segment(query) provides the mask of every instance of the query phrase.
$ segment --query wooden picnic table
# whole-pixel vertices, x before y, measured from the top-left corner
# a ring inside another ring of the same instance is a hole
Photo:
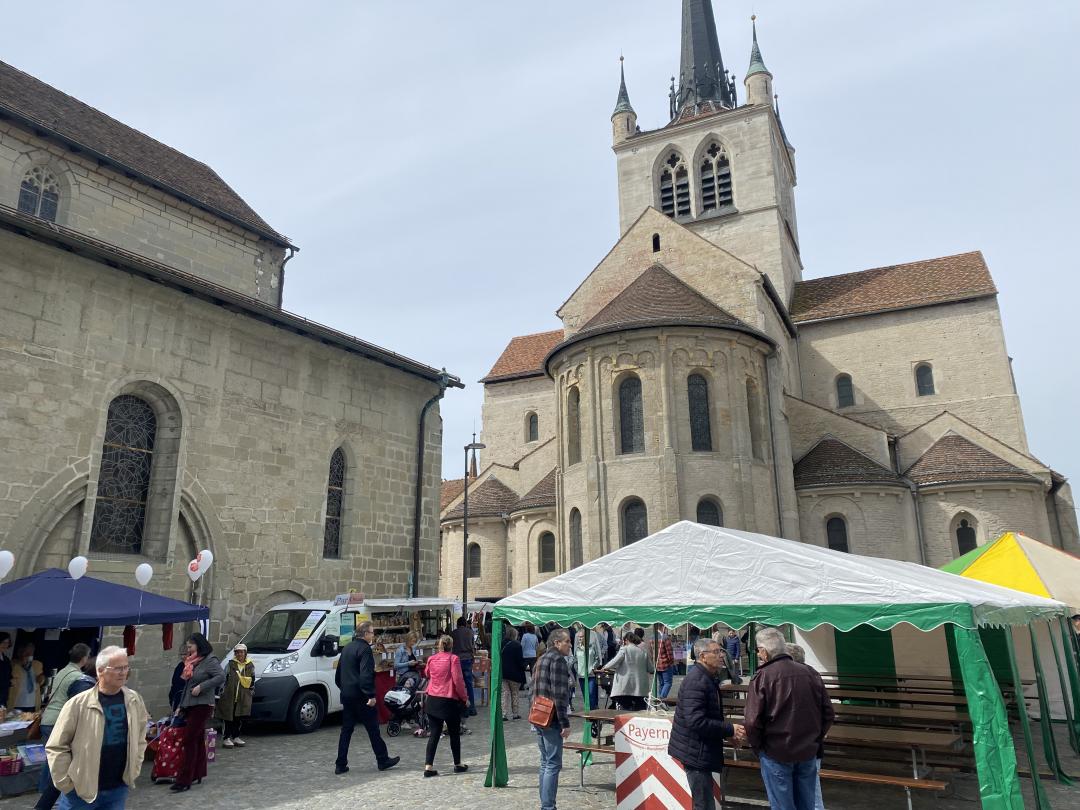
[[[891,703],[926,704],[944,706],[967,706],[967,698],[963,695],[917,692],[907,692],[849,689],[826,685],[829,696],[836,699],[864,700]],[[749,682],[741,684],[723,684],[720,688],[723,692],[745,694],[749,688]]]
[[[858,673],[854,674],[824,671],[818,673],[823,677],[866,680],[892,680],[904,682],[919,681],[934,682],[952,684],[956,687],[963,689],[963,681],[944,675],[912,674],[899,674],[895,676],[885,676],[878,674]],[[1021,679],[1022,685],[1031,685],[1035,683],[1034,679]]]
[[[834,709],[838,718],[837,723],[843,716],[882,718],[911,721],[913,726],[923,722],[932,725],[957,726],[971,722],[968,712],[952,707],[944,706],[922,706],[909,708],[892,706],[861,706],[852,704],[834,703]],[[725,709],[745,708],[746,698],[725,696],[723,703]],[[664,698],[664,703],[671,706],[677,706],[677,698]]]

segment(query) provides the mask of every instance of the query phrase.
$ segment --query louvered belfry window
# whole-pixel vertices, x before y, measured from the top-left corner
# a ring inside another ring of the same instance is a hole
[[[661,212],[671,217],[681,217],[690,216],[691,212],[689,175],[681,155],[673,151],[666,160],[660,176],[660,200]]]
[[[623,380],[619,387],[620,441],[620,454],[644,452],[642,387],[640,379],[635,376],[630,376]]]
[[[708,383],[704,376],[697,374],[693,374],[688,377],[688,393],[691,436],[691,446],[694,451],[709,451],[713,450],[710,422]]]
[[[343,509],[346,462],[343,450],[339,447],[332,455],[330,465],[327,489],[326,514],[324,525],[324,540],[323,557],[334,559],[341,557],[341,525]]]
[[[139,554],[142,550],[157,424],[156,416],[151,405],[139,397],[125,394],[115,398],[109,405],[90,540],[90,550],[109,553]]]
[[[700,168],[701,190],[701,203],[703,211],[709,211],[733,204],[733,199],[731,173],[729,161],[723,147],[714,142],[710,146],[705,154]]]

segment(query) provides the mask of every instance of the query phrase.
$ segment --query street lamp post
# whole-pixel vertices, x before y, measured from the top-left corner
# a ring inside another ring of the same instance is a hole
[[[463,566],[462,577],[462,615],[467,615],[468,611],[467,605],[468,601],[468,506],[469,466],[469,453],[471,449],[475,460],[475,452],[486,448],[485,444],[476,442],[474,433],[472,442],[465,446],[465,468],[463,510],[463,553],[462,562]]]

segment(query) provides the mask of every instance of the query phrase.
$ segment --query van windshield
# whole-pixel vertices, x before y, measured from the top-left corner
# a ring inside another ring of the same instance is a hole
[[[302,609],[273,611],[267,612],[244,637],[243,642],[247,646],[249,653],[285,653],[300,631],[307,624],[303,638],[312,635],[326,615],[326,611]]]

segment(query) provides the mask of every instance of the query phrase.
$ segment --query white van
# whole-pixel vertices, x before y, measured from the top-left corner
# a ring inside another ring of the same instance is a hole
[[[328,712],[341,711],[340,693],[335,683],[335,670],[341,647],[350,640],[357,623],[370,620],[375,624],[376,667],[385,669],[411,629],[417,629],[423,638],[419,645],[426,656],[433,648],[438,635],[454,624],[456,604],[450,599],[392,599],[348,600],[347,595],[333,600],[296,602],[276,606],[263,615],[242,639],[255,666],[255,684],[251,720],[285,722],[296,732],[307,733],[319,729]],[[225,660],[233,658],[231,650]]]

